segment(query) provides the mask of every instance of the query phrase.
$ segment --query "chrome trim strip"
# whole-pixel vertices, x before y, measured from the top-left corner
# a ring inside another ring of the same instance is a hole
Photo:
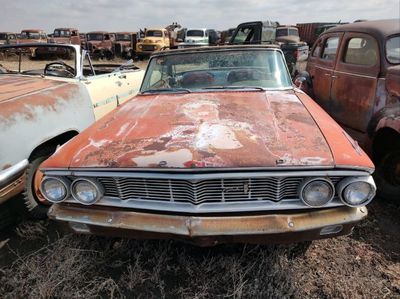
[[[303,170],[307,171],[316,170],[334,170],[338,171],[357,170],[364,171],[370,173],[372,173],[374,169],[363,167],[357,166],[339,165],[334,166],[305,166],[265,167],[254,167],[216,168],[138,168],[116,168],[92,167],[70,168],[42,168],[41,171],[65,171],[69,172],[82,171],[109,172],[154,172],[158,173],[162,172],[175,173],[206,173],[229,172],[261,171],[268,171],[275,172],[293,170]]]
[[[369,172],[358,170],[330,170],[308,171],[266,171],[244,172],[227,172],[205,173],[185,173],[187,172],[180,173],[150,172],[141,172],[130,170],[133,172],[122,171],[124,172],[110,171],[86,171],[82,169],[78,171],[56,170],[45,170],[46,175],[68,175],[84,177],[115,177],[138,178],[157,178],[172,179],[195,180],[211,179],[230,178],[243,178],[272,177],[294,177],[303,176],[307,177],[320,176],[369,176]]]
[[[8,168],[1,171],[0,172],[0,184],[5,183],[14,176],[17,175],[22,172],[26,169],[29,163],[30,162],[26,159],[25,159]]]
[[[196,205],[185,202],[178,202],[134,199],[124,200],[114,197],[104,197],[96,203],[95,206],[102,206],[147,210],[170,212],[178,212],[194,214],[205,213],[219,213],[242,212],[277,211],[275,210],[294,210],[305,209],[310,210],[316,208],[307,206],[299,199],[283,200],[279,202],[267,201],[241,201],[231,202],[209,203],[204,203]],[[337,196],[336,198],[322,208],[328,208],[332,207],[345,206]],[[69,197],[64,203],[73,203],[77,204],[79,202]]]

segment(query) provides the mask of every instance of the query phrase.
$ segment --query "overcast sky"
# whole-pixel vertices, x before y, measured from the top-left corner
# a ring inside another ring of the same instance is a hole
[[[95,1],[85,0],[0,0],[1,5],[0,22],[0,31],[13,31],[18,32],[23,28],[39,28],[51,33],[55,27],[76,27],[82,32],[93,30],[124,31],[136,31],[140,28],[164,26],[176,21],[185,27],[206,27],[220,30],[234,27],[243,21],[266,20],[273,20],[285,24],[294,24],[304,22],[346,21],[351,22],[357,19],[367,19],[400,18],[400,0],[261,0],[221,0],[217,1],[207,0],[194,0],[190,1],[176,0],[99,0]]]

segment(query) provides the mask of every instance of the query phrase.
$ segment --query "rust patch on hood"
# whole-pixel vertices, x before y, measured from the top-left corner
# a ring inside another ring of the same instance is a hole
[[[262,167],[311,165],[320,166],[330,166],[334,165],[330,149],[315,122],[293,91],[277,91],[265,92],[218,92],[171,95],[172,94],[138,96],[92,126],[66,145],[44,164],[43,168],[50,167],[163,167],[176,168],[199,167]]]

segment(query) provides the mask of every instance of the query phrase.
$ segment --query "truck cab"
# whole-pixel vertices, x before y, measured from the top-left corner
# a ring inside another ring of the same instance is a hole
[[[53,33],[52,37],[49,42],[52,42],[60,44],[71,44],[80,45],[81,43],[79,32],[77,29],[73,28],[56,28]]]
[[[127,59],[133,58],[135,54],[136,47],[137,41],[137,33],[135,32],[116,32],[115,34],[114,51],[116,56],[121,57]]]
[[[139,57],[143,57],[150,56],[154,52],[169,48],[174,44],[171,41],[171,37],[167,29],[163,28],[153,28],[145,30],[145,37],[141,41],[137,43],[136,48],[136,52]]]
[[[40,29],[23,29],[20,34],[19,43],[46,43],[48,38],[46,32]]]

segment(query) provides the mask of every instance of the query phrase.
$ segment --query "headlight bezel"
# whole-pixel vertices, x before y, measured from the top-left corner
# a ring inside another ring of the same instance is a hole
[[[306,206],[313,208],[319,208],[327,206],[334,198],[336,192],[335,187],[331,180],[329,178],[319,177],[309,177],[311,178],[306,178],[300,185],[299,191],[298,193],[301,200]],[[325,183],[330,187],[331,191],[331,195],[326,202],[320,205],[312,205],[304,199],[304,189],[311,183],[312,183],[317,181],[321,181]]]
[[[70,192],[73,198],[81,204],[86,205],[92,205],[99,201],[104,195],[104,187],[99,183],[97,179],[93,178],[86,178],[81,177],[77,178],[71,183],[70,188]],[[82,181],[90,183],[96,189],[96,193],[97,195],[95,199],[93,201],[89,202],[83,200],[79,198],[79,197],[74,191],[75,185]]]
[[[376,194],[376,186],[372,176],[368,176],[366,177],[349,177],[345,178],[338,183],[337,186],[337,192],[341,202],[347,206],[355,208],[366,206],[368,204],[373,200]],[[366,200],[360,204],[356,205],[352,204],[345,199],[344,196],[344,192],[350,185],[354,183],[358,183],[359,182],[363,182],[369,184],[371,187],[371,192],[367,195],[369,196],[367,200]]]
[[[66,200],[71,195],[70,191],[71,181],[69,180],[65,177],[49,176],[45,176],[40,183],[39,189],[42,194],[47,201],[54,203],[60,203]],[[44,183],[49,180],[54,180],[60,182],[63,186],[65,190],[65,194],[63,198],[60,200],[54,200],[49,198],[46,191],[44,187]]]

